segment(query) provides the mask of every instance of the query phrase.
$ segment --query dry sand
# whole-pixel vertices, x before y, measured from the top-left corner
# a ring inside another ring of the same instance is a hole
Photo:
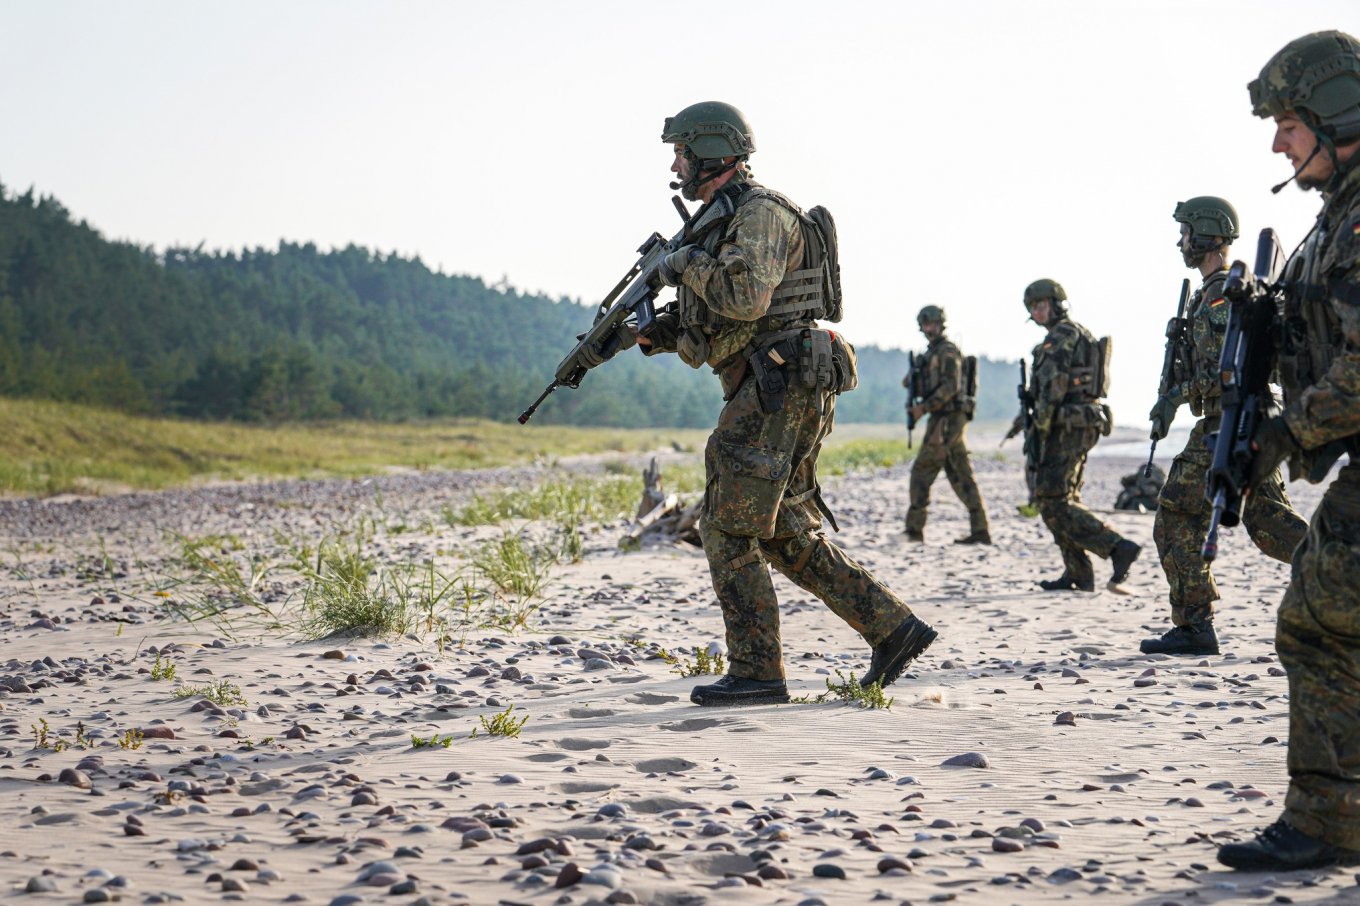
[[[907,466],[826,482],[844,545],[940,630],[940,639],[893,688],[891,710],[864,710],[838,702],[714,710],[690,705],[688,680],[648,653],[657,645],[685,652],[723,639],[701,552],[670,546],[620,553],[621,522],[592,530],[583,562],[556,568],[530,629],[512,635],[481,629],[443,650],[430,638],[300,640],[234,623],[230,632],[168,618],[165,603],[181,596],[172,533],[239,535],[245,557],[368,519],[377,528],[371,551],[388,560],[431,558],[450,571],[471,543],[496,530],[452,530],[438,516],[487,483],[531,483],[544,470],[398,475],[367,482],[290,482],[88,500],[0,503],[5,641],[0,714],[0,886],[5,902],[716,903],[1346,902],[1360,894],[1353,870],[1248,876],[1218,869],[1214,848],[1275,819],[1286,787],[1287,686],[1273,650],[1273,617],[1288,569],[1257,554],[1241,530],[1225,534],[1220,566],[1222,655],[1199,660],[1140,656],[1138,640],[1167,628],[1166,585],[1152,550],[1152,515],[1117,513],[1106,517],[1145,547],[1125,594],[1041,593],[1032,583],[1061,569],[1042,523],[1015,515],[1024,494],[1017,462],[994,459],[988,440],[976,458],[996,546],[953,547],[967,520],[941,476],[924,546],[907,546],[899,533],[907,497]],[[780,579],[787,674],[794,694],[816,695],[837,670],[863,672],[869,652],[858,637],[809,596]],[[1093,458],[1086,498],[1106,510],[1134,459]],[[215,680],[238,683],[249,705],[212,706],[170,694],[176,686]],[[470,737],[480,720],[512,705],[529,718],[518,738]],[[68,745],[82,726],[89,748],[37,749],[31,727],[43,719]],[[175,681],[149,678],[157,654],[176,664]],[[141,748],[125,751],[115,740],[130,727],[147,731]],[[286,607],[297,587],[265,583],[266,596]],[[1301,511],[1311,513],[1320,489],[1294,484]],[[412,735],[453,737],[448,747],[412,748]]]

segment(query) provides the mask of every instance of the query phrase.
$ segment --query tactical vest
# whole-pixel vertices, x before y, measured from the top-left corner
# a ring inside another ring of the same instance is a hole
[[[1330,199],[1313,232],[1287,262],[1283,278],[1284,298],[1278,326],[1278,370],[1286,407],[1309,388],[1322,380],[1345,341],[1341,325],[1330,302],[1332,295],[1359,294],[1358,290],[1326,276],[1336,263],[1333,230],[1350,228],[1345,219],[1334,224],[1329,217],[1342,217],[1355,208],[1353,192],[1350,205],[1340,196]],[[1360,435],[1353,435],[1295,455],[1290,461],[1290,480],[1303,476],[1313,483],[1321,482],[1342,453],[1349,453],[1353,459],[1360,454]],[[1360,304],[1359,297],[1352,304]]]
[[[923,379],[919,392],[921,400],[928,400],[939,390],[942,382],[942,362],[944,355],[952,354],[959,357],[961,385],[956,394],[940,411],[945,412],[970,411],[976,391],[975,382],[970,389],[968,359],[964,358],[959,350],[948,340],[943,338],[936,344],[931,344],[916,362]],[[974,373],[976,360],[974,357]]]
[[[1219,400],[1221,394],[1220,359],[1227,322],[1218,325],[1211,319],[1209,306],[1222,299],[1227,276],[1227,270],[1220,270],[1211,275],[1195,293],[1189,309],[1189,324],[1186,334],[1186,353],[1184,360],[1189,373],[1185,377],[1186,398],[1194,416],[1218,416],[1222,410]],[[1226,307],[1226,302],[1217,303]]]
[[[842,313],[837,243],[833,218],[825,208],[818,206],[806,212],[781,193],[752,182],[744,181],[731,183],[719,190],[731,201],[732,213],[722,217],[709,218],[702,231],[690,238],[711,256],[717,258],[727,227],[738,208],[759,198],[771,199],[795,215],[801,227],[803,246],[803,258],[798,268],[788,271],[772,293],[769,309],[755,324],[756,336],[811,325],[817,320],[840,321]],[[711,334],[719,323],[702,299],[689,287],[682,285],[677,294],[681,330],[697,327]]]
[[[1071,365],[1069,369],[1069,384],[1067,393],[1063,400],[1063,404],[1084,403],[1095,403],[1109,395],[1110,360],[1112,347],[1110,337],[1103,337],[1098,340],[1084,327],[1071,321],[1066,321],[1078,332],[1078,341],[1075,346]]]

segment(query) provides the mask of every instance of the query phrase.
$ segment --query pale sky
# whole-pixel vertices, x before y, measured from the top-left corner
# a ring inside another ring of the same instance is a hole
[[[1252,116],[1245,86],[1285,41],[1327,27],[1360,33],[1360,5],[1354,0],[899,2],[755,0],[729,5],[559,2],[90,2],[0,0],[0,183],[55,196],[109,237],[157,246],[272,247],[281,239],[417,254],[432,266],[551,295],[593,300],[613,285],[652,230],[670,236],[680,224],[669,202],[670,151],[659,139],[663,119],[695,100],[722,99],[741,107],[755,128],[755,177],[806,207],[823,203],[838,220],[846,303],[845,332],[855,343],[920,348],[914,314],[925,303],[945,306],[951,334],[967,352],[1012,359],[1025,355],[1043,332],[1026,321],[1020,298],[1027,282],[1046,275],[1064,283],[1075,319],[1114,338],[1113,407],[1120,424],[1144,424],[1160,368],[1163,330],[1186,270],[1175,247],[1174,204],[1193,195],[1220,194],[1236,205],[1243,225],[1235,254],[1250,261],[1259,229],[1273,225],[1290,249],[1303,237],[1320,205],[1317,194],[1268,189],[1291,173],[1287,161],[1270,153],[1272,126]]]

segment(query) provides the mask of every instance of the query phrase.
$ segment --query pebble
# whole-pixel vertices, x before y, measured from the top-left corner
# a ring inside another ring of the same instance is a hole
[[[951,767],[990,768],[990,762],[984,754],[977,752],[969,752],[951,757],[942,762],[940,766]]]

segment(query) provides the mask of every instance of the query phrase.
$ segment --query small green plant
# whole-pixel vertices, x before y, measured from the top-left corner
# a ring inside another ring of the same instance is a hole
[[[91,748],[95,745],[93,740],[88,734],[82,722],[77,723],[74,735],[74,743],[69,743],[54,733],[45,718],[39,718],[39,723],[30,725],[35,740],[34,749],[49,749],[55,752],[61,752],[74,746],[83,749]]]
[[[486,544],[474,554],[472,561],[475,568],[498,588],[522,601],[536,597],[541,590],[555,557],[552,553],[527,542],[522,535],[506,533],[499,539]]]
[[[854,673],[845,674],[838,668],[835,672],[839,682],[834,682],[829,678],[825,679],[827,691],[815,697],[807,696],[792,699],[795,703],[806,704],[821,703],[832,700],[855,704],[864,709],[877,709],[890,710],[895,699],[884,695],[881,684],[876,682],[866,687],[861,685]]]
[[[174,694],[176,698],[187,698],[195,696],[201,696],[220,706],[238,705],[247,706],[248,702],[239,686],[225,680],[214,680],[200,686],[188,685],[182,686],[175,690]]]
[[[687,678],[725,673],[726,662],[724,656],[719,652],[710,654],[706,648],[696,648],[694,662],[676,655],[664,649],[659,650],[659,657],[671,666],[671,672]]]
[[[436,733],[428,738],[423,738],[415,734],[411,735],[411,743],[413,748],[429,748],[440,747],[446,749],[450,747],[454,738],[452,735],[441,736]]]
[[[155,681],[170,681],[175,678],[176,670],[176,666],[167,655],[164,659],[161,653],[158,652],[154,663],[150,671],[150,678]]]
[[[522,728],[529,718],[527,714],[517,718],[512,715],[515,707],[512,703],[505,711],[494,715],[489,718],[484,715],[479,718],[482,729],[487,736],[513,738],[519,736]],[[469,738],[476,738],[478,734],[478,729],[474,727]]]
[[[139,750],[143,744],[143,734],[139,729],[133,728],[129,728],[117,737],[117,741],[120,748],[124,750]]]

